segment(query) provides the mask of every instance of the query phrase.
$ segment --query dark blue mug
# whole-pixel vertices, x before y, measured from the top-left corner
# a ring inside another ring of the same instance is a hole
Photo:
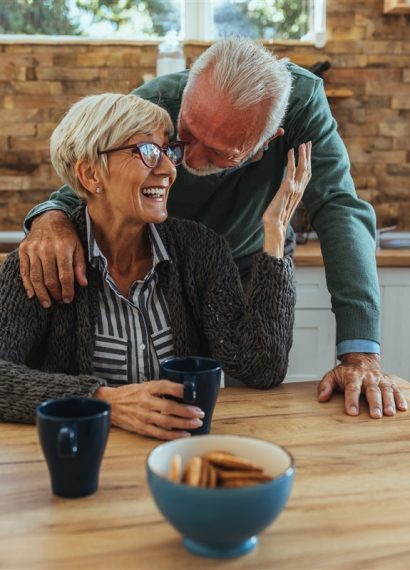
[[[160,378],[169,380],[183,384],[184,388],[183,403],[192,404],[202,409],[205,414],[203,421],[203,425],[199,428],[188,430],[193,435],[209,434],[210,430],[212,417],[220,387],[222,366],[219,362],[211,358],[190,356],[191,357],[175,357],[164,360],[160,365]]]
[[[50,474],[53,494],[63,497],[74,498],[86,496],[95,492],[98,487],[99,472],[110,429],[110,416],[111,406],[104,401],[88,398],[73,397],[68,398],[49,400],[39,405],[36,411],[36,420],[40,441]]]

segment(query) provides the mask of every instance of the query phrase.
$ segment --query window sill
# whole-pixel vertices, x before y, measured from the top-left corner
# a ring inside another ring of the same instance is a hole
[[[89,38],[76,36],[49,36],[39,35],[37,36],[23,35],[0,34],[0,44],[26,44],[49,45],[63,45],[67,44],[82,45],[119,45],[142,46],[156,46],[162,41],[161,37],[155,40],[110,39]],[[294,40],[279,40],[277,41],[270,40],[261,42],[265,47],[278,46],[288,47],[296,46],[314,46],[314,43],[310,41]],[[190,46],[209,47],[214,43],[213,41],[191,40],[183,40],[184,46]]]

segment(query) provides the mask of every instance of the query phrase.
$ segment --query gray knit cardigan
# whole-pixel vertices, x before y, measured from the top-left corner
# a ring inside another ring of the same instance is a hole
[[[245,295],[241,285],[238,272],[226,240],[204,226],[190,221],[169,219],[156,226],[172,261],[158,264],[159,284],[163,289],[170,309],[175,355],[209,355],[222,363],[226,373],[251,387],[270,388],[280,383],[286,375],[294,318],[295,292],[292,258],[277,259],[261,252],[255,258],[251,276]],[[31,423],[35,420],[35,407],[44,399],[71,396],[91,396],[98,387],[108,383],[92,373],[97,308],[98,270],[87,265],[88,287],[75,287],[75,300],[70,304],[53,303],[51,308],[45,309],[35,300],[28,300],[20,279],[18,253],[14,250],[0,268],[0,420]],[[85,210],[83,205],[73,213],[72,220],[85,246],[86,242]]]

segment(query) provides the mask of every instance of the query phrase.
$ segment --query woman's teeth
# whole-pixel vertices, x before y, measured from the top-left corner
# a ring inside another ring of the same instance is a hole
[[[143,195],[146,196],[160,198],[164,197],[166,192],[166,188],[162,187],[156,187],[152,188],[143,188],[142,191]]]

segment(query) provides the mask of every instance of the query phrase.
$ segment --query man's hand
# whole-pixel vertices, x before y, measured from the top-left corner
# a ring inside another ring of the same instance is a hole
[[[397,410],[404,411],[408,409],[407,401],[401,391],[381,369],[379,355],[367,353],[350,353],[342,356],[340,364],[324,376],[318,387],[318,401],[323,402],[329,401],[333,392],[338,389],[345,393],[345,408],[348,415],[359,415],[359,399],[361,394],[365,395],[369,406],[369,410],[371,418],[380,418],[384,415],[393,416]]]
[[[28,297],[31,298],[35,295],[44,308],[48,308],[52,305],[50,295],[59,302],[70,303],[74,296],[74,277],[81,286],[87,286],[85,258],[82,245],[71,222],[63,212],[55,211],[47,211],[33,220],[30,233],[19,247],[20,269],[23,284]]]

